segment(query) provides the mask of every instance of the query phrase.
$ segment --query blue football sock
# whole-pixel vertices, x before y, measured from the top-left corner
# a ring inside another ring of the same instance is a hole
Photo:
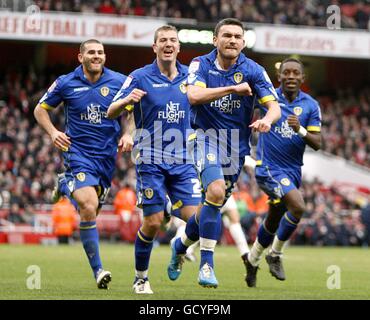
[[[262,223],[259,228],[257,234],[258,242],[265,248],[267,248],[272,242],[274,238],[274,234],[270,233],[266,228],[264,223]]]
[[[279,227],[277,231],[277,236],[280,241],[287,241],[296,229],[299,222],[299,219],[295,218],[290,212],[286,212],[280,221]]]
[[[137,271],[144,271],[148,270],[150,257],[153,246],[153,241],[154,239],[144,235],[140,229],[139,229],[136,237],[135,244],[135,267]]]
[[[192,242],[196,242],[199,238],[199,226],[198,222],[196,218],[196,214],[194,214],[187,222],[185,230],[185,233],[187,237]],[[188,247],[187,245],[182,243],[181,238],[177,238],[175,244],[175,250],[176,250],[178,254],[185,254]]]
[[[80,222],[80,238],[87,256],[95,277],[98,270],[102,268],[102,265],[99,253],[99,238],[98,231],[96,225],[96,221],[90,221],[86,222]]]
[[[220,237],[222,224],[220,210],[223,205],[215,205],[205,200],[204,205],[202,208],[200,213],[199,230],[200,237],[204,239],[213,241],[217,241]],[[213,251],[214,247],[209,250],[204,250],[204,248],[200,250],[201,255],[201,259],[200,266],[202,266],[207,262],[213,269],[214,265],[213,256]]]

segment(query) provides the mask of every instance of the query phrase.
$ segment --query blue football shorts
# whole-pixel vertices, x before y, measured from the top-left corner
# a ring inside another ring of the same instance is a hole
[[[301,182],[301,170],[288,170],[276,167],[273,168],[269,166],[263,165],[257,165],[255,169],[255,174],[257,182],[259,186],[269,197],[270,201],[273,202],[282,198],[293,189],[299,189]]]
[[[200,202],[201,195],[200,186],[196,171],[193,165],[189,164],[148,164],[142,163],[135,166],[136,170],[137,180],[136,189],[138,201],[138,206],[143,208],[144,216],[146,216],[163,211],[166,203],[166,193],[172,202],[172,214],[180,218],[179,209],[184,206],[197,206]]]
[[[89,186],[94,186],[97,192],[100,207],[104,203],[109,192],[115,168],[115,157],[97,158],[74,151],[63,152],[64,163],[66,170],[65,174],[66,180],[66,184],[71,194],[78,189]]]

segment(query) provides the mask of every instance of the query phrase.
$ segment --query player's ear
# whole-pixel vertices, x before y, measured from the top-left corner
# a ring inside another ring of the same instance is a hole
[[[276,76],[279,83],[281,83],[281,75],[279,69],[276,73]]]
[[[216,48],[217,46],[217,37],[215,36],[213,36],[213,44]]]
[[[83,61],[82,55],[80,52],[78,55],[78,60],[81,64]]]
[[[157,53],[157,46],[154,42],[152,46],[154,53]]]
[[[301,83],[304,83],[306,78],[305,75],[305,73],[302,73],[302,78]]]

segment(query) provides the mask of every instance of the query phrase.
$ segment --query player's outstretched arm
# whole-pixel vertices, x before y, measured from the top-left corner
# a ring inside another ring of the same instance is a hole
[[[198,105],[208,103],[218,99],[226,95],[233,93],[237,94],[241,96],[252,95],[252,91],[248,83],[245,82],[240,84],[232,86],[213,88],[207,88],[196,85],[187,85],[187,93],[189,101],[191,105]]]
[[[114,119],[121,115],[124,110],[127,106],[131,105],[140,101],[143,96],[146,95],[146,92],[142,90],[138,89],[134,89],[131,93],[124,98],[113,102],[109,107],[107,113],[107,117],[110,119]]]
[[[300,124],[299,119],[296,115],[290,115],[287,120],[290,127],[292,127],[295,132],[306,142],[306,144],[316,151],[320,149],[321,147],[321,133],[319,132],[310,132]]]
[[[129,114],[128,112],[127,118],[128,122],[123,134],[119,141],[118,146],[120,152],[131,152],[133,148],[134,143],[133,138],[134,132],[136,128],[133,115],[131,111]]]
[[[270,131],[271,127],[271,125],[279,120],[281,116],[281,110],[279,105],[277,101],[273,100],[271,101],[265,102],[264,104],[268,109],[268,110],[265,116],[261,119],[257,120],[248,127],[250,127],[259,132],[266,132]]]
[[[68,149],[71,144],[70,138],[64,133],[56,129],[54,125],[52,124],[48,111],[43,108],[42,108],[39,103],[34,110],[34,114],[35,118],[40,126],[48,133],[51,138],[52,141],[55,146],[63,151],[69,150]]]

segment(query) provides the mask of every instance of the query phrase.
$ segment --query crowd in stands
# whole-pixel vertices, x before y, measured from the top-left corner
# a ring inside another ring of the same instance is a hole
[[[326,27],[327,18],[333,12],[327,13],[328,5],[336,5],[340,7],[341,15],[341,28],[369,29],[369,22],[370,6],[366,0],[359,1],[355,0],[311,0],[297,1],[281,0],[277,1],[269,0],[188,0],[181,1],[171,0],[71,0],[67,1],[55,0],[38,0],[34,2],[44,11],[64,11],[121,15],[162,17],[195,19],[202,22],[215,22],[220,19],[232,16],[246,22],[291,25],[315,26]]]
[[[9,221],[16,223],[25,223],[32,224],[33,214],[38,204],[49,203],[56,175],[64,170],[60,152],[54,148],[50,139],[35,122],[33,115],[33,109],[49,84],[53,82],[56,73],[49,71],[38,78],[31,67],[23,72],[17,71],[8,71],[0,74],[0,208],[7,208]],[[318,181],[310,182],[305,181],[302,188],[307,202],[307,211],[298,229],[293,241],[300,244],[343,245],[361,245],[369,233],[369,227],[361,215],[361,209],[355,199],[350,199],[338,191],[336,187],[329,187]],[[351,91],[338,92],[337,96],[319,98],[323,113],[323,123],[324,149],[345,158],[370,167],[369,148],[370,137],[369,118],[369,88],[365,88],[359,94]],[[265,195],[243,174],[237,195],[242,222],[247,232],[253,232],[256,223],[260,222],[267,209]],[[124,187],[135,188],[135,169],[128,153],[118,157],[116,174],[112,183],[112,188],[106,203],[113,205],[115,195]],[[63,128],[63,107],[50,114],[53,122],[61,129]]]
[[[325,138],[323,141],[323,150],[352,161],[359,164],[370,168],[370,88],[368,86],[359,92],[354,92],[350,89],[342,90],[338,90],[336,98],[325,96],[318,98],[321,107],[323,127],[322,133]]]

